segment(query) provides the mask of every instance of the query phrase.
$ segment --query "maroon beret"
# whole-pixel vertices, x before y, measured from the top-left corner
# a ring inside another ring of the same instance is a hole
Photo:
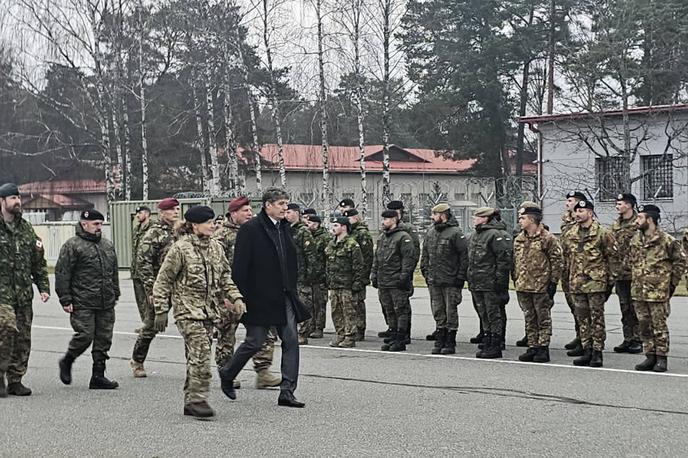
[[[159,202],[158,207],[161,210],[170,210],[180,205],[178,200],[174,198],[166,198],[162,200]]]
[[[229,202],[228,208],[228,212],[230,213],[235,212],[239,210],[244,206],[249,205],[250,203],[249,199],[245,196],[241,196],[234,199]]]

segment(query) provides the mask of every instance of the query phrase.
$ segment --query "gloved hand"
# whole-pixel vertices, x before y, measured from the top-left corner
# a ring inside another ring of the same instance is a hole
[[[377,289],[378,287],[378,282],[376,278],[373,278],[371,281],[372,286]]]
[[[547,293],[551,300],[552,299],[553,299],[557,290],[557,283],[550,281],[547,287]]]
[[[160,313],[155,315],[154,324],[153,328],[154,326],[155,331],[160,332],[164,332],[168,324],[168,314],[169,313],[165,312],[164,313]]]
[[[673,297],[674,294],[677,286],[674,284],[670,284],[669,289],[669,296],[670,298]]]
[[[606,297],[605,298],[605,302],[609,299],[612,294],[613,290],[613,284],[609,284],[607,287],[606,294],[605,292]]]

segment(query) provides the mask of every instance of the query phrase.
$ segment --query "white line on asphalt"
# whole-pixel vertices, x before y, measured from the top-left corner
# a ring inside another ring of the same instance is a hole
[[[504,359],[481,359],[470,357],[442,355],[438,355],[404,352],[391,352],[378,350],[351,348],[336,348],[327,346],[305,345],[301,349],[312,349],[332,351],[379,354],[386,356],[435,358],[445,360],[449,359],[476,362],[522,365],[540,367],[552,367],[570,369],[600,371],[623,373],[638,375],[658,376],[682,378],[688,378],[688,374],[674,373],[667,372],[663,373],[659,373],[650,371],[645,372],[626,369],[604,368],[597,368],[582,366],[577,366],[553,363],[538,363]],[[74,332],[72,328],[35,325],[32,328],[51,330],[67,331]],[[183,339],[179,335],[157,334],[157,338]],[[132,332],[114,331],[113,334],[120,335],[136,336],[139,334]]]

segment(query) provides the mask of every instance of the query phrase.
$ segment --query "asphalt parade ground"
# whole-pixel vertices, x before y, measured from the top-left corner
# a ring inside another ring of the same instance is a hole
[[[508,307],[507,349],[502,360],[478,360],[468,339],[477,333],[478,322],[467,291],[461,304],[457,354],[450,356],[429,355],[432,344],[424,339],[434,328],[427,289],[418,288],[413,299],[413,342],[404,353],[382,352],[376,333],[385,328],[375,290],[368,289],[368,327],[366,340],[353,349],[328,348],[333,329],[329,316],[325,339],[313,339],[302,349],[298,399],[307,403],[303,410],[276,406],[278,390],[255,390],[251,363],[243,372],[236,402],[222,396],[214,365],[210,402],[218,415],[209,422],[182,416],[185,364],[183,343],[173,325],[153,342],[146,366],[148,378],[133,379],[128,363],[140,323],[128,274],[123,273],[121,282],[123,294],[117,308],[117,320],[107,375],[121,384],[114,392],[89,390],[90,352],[76,361],[71,387],[60,384],[57,366],[73,331],[54,294],[48,303],[34,302],[33,350],[25,383],[35,391],[31,397],[0,399],[0,455],[11,457],[37,456],[48,457],[311,456],[566,456],[686,456],[688,445],[688,298],[674,298],[670,320],[671,344],[668,374],[639,373],[632,370],[643,355],[614,354],[611,348],[622,341],[618,303],[613,295],[606,307],[607,339],[603,369],[573,367],[562,346],[573,338],[573,321],[562,294],[558,292],[553,313],[554,331],[550,364],[524,363],[516,360],[523,349],[513,345],[524,333],[523,317],[513,293]],[[280,352],[277,348],[272,370],[278,372]],[[244,336],[240,326],[238,341]]]

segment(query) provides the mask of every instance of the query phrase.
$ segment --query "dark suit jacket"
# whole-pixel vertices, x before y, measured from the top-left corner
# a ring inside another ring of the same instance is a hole
[[[232,278],[242,294],[248,310],[241,319],[243,323],[263,326],[284,325],[286,321],[286,297],[297,298],[297,267],[296,252],[291,235],[289,223],[285,220],[279,221],[284,256],[281,263],[278,251],[278,231],[263,209],[255,218],[241,226],[238,232],[234,249],[234,258],[232,266]]]

